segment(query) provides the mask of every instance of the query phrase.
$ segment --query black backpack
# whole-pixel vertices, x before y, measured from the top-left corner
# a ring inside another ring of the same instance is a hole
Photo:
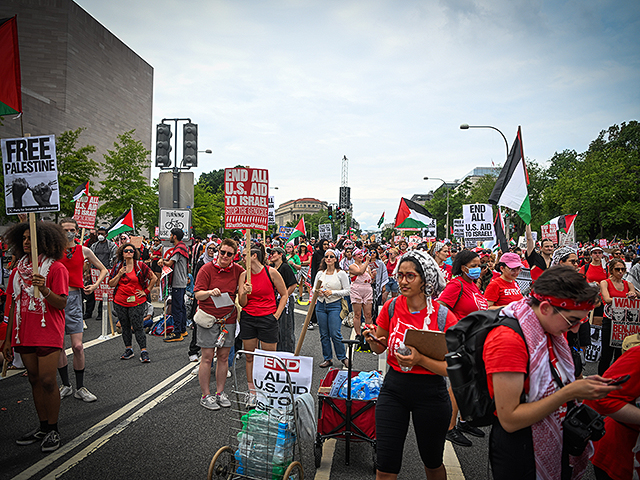
[[[494,419],[495,403],[489,394],[483,355],[484,343],[489,332],[497,326],[505,325],[512,329],[524,339],[522,331],[517,319],[501,314],[501,309],[474,312],[465,317],[446,331],[445,336],[449,352],[446,356],[447,366],[447,372],[458,407],[462,418],[471,425],[476,427],[491,425]]]

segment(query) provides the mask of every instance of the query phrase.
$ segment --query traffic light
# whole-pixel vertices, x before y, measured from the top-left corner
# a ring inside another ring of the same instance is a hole
[[[329,220],[332,220],[333,218],[333,208],[330,204],[328,207],[328,216]]]
[[[165,168],[171,167],[170,153],[172,149],[170,142],[172,135],[170,125],[162,123],[157,125],[156,152],[156,167]]]
[[[183,165],[188,168],[198,166],[197,157],[197,124],[187,123],[183,127]]]

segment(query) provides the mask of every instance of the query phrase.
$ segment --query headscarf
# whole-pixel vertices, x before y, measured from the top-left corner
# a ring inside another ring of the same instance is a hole
[[[433,250],[434,254],[438,252],[443,248],[447,245],[446,244],[442,242],[436,242],[433,248]]]
[[[339,253],[335,250],[330,248],[324,251],[324,255],[326,255],[327,253],[331,253],[336,257],[336,261],[339,257]]]
[[[551,266],[558,265],[560,261],[564,260],[572,253],[577,255],[577,251],[575,248],[568,246],[562,246],[555,250],[552,257]]]
[[[422,272],[421,276],[424,280],[424,292],[426,297],[427,311],[429,315],[433,312],[432,297],[437,298],[444,289],[445,285],[444,278],[439,274],[440,268],[432,257],[426,252],[419,250],[413,250],[405,253],[398,262],[394,271],[395,276],[401,262],[407,258],[415,259],[419,265]]]
[[[205,265],[206,264],[214,260],[214,257],[209,256],[206,249],[212,245],[215,249],[217,245],[215,241],[211,241],[206,244],[206,245],[202,254],[199,258],[199,262],[201,259]]]

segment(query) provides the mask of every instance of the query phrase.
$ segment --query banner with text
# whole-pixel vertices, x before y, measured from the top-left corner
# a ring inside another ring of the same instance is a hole
[[[495,236],[493,224],[493,213],[491,205],[487,204],[472,204],[470,205],[463,205],[463,211],[464,233],[465,243],[470,243],[480,241],[495,240]]]
[[[285,407],[290,405],[292,392],[295,399],[299,395],[311,392],[311,387],[313,368],[313,357],[294,356],[292,353],[267,351],[255,349],[253,371],[254,385],[265,397],[258,395],[258,401],[267,400],[269,407]],[[291,389],[287,380],[287,370],[291,380]],[[271,356],[278,356],[284,364]],[[262,356],[257,354],[269,355],[269,357]]]
[[[541,235],[542,239],[550,239],[555,245],[558,241],[557,234],[557,225],[553,224],[546,224],[541,226]]]
[[[191,211],[188,209],[160,209],[159,222],[159,237],[163,240],[168,240],[170,237],[172,229],[177,228],[181,229],[184,234],[183,240],[185,241],[190,239],[191,225]]]
[[[268,170],[264,169],[240,168],[226,168],[225,173],[225,229],[252,229],[267,230],[268,226]]]
[[[460,238],[460,239],[464,238],[464,220],[462,219],[453,219],[453,234],[455,238]]]
[[[109,287],[108,282],[109,276],[108,274],[99,285],[98,288],[94,291],[95,299],[98,301],[102,301],[104,292],[108,295],[108,300],[113,302],[113,294],[114,288]],[[91,267],[91,280],[93,284],[98,280],[100,271]]]
[[[34,212],[54,212],[60,210],[60,203],[55,139],[54,135],[31,137],[2,139],[0,143],[3,165],[6,215]]]
[[[73,218],[77,221],[79,228],[84,228],[93,229],[95,225],[96,215],[99,201],[99,197],[95,196],[86,197],[86,196],[75,203],[75,209]]]
[[[640,299],[623,298],[619,297],[612,297],[613,303],[605,306],[605,316],[612,319],[612,329],[610,346],[620,348],[625,337],[636,334],[640,332]],[[605,342],[607,339],[603,339]]]
[[[271,226],[276,225],[275,216],[275,197],[273,196],[269,196],[268,199],[268,225]]]
[[[326,239],[331,240],[332,238],[332,225],[330,224],[320,224],[318,225],[319,233],[319,239]]]

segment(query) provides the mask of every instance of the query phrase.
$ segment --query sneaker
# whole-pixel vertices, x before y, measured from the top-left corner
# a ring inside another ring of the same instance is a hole
[[[465,447],[472,447],[472,442],[463,435],[460,431],[456,425],[454,428],[448,431],[445,437],[447,440],[454,444]]]
[[[184,339],[180,333],[176,333],[172,332],[172,333],[167,335],[167,337],[163,340],[166,342],[174,342],[183,341],[183,339]]]
[[[191,375],[197,375],[199,374],[199,370],[200,366],[198,365],[197,364],[191,372]]]
[[[309,323],[307,329],[308,330],[314,330],[314,325],[313,323]]]
[[[83,319],[83,330],[87,330],[88,328],[88,327],[85,321]]]
[[[468,422],[459,421],[457,425],[458,430],[464,433],[466,433],[476,437],[482,438],[486,435],[485,434],[482,430],[467,423]]]
[[[246,407],[249,409],[253,408],[257,406],[257,397],[256,393],[248,392],[247,394]]]
[[[148,351],[142,351],[140,357],[140,361],[143,363],[150,363],[150,360]]]
[[[183,338],[187,336],[188,336],[188,332],[186,331],[184,332],[183,332],[180,334]]]
[[[123,360],[125,360],[130,359],[134,357],[134,353],[132,349],[130,348],[126,348],[124,352],[120,358]]]
[[[41,451],[46,453],[48,452],[52,452],[56,450],[60,447],[61,443],[59,432],[53,430],[48,432],[42,441],[41,446]]]
[[[69,396],[73,393],[73,389],[70,385],[68,386],[63,384],[59,387],[60,395],[61,399],[65,397]]]
[[[96,396],[90,392],[88,390],[86,387],[82,387],[76,391],[74,395],[75,399],[80,399],[87,403],[92,402],[97,400]]]
[[[198,360],[198,355],[196,354],[192,354],[194,355],[189,355],[189,361],[192,362],[197,362]]]
[[[211,410],[218,410],[222,407],[218,404],[214,396],[210,395],[206,395],[205,397],[201,397],[200,404],[205,408]]]
[[[227,372],[227,378],[231,378],[232,376],[231,372],[229,369]]]
[[[223,392],[219,394],[216,394],[216,402],[222,407],[227,408],[231,406],[231,403],[226,394],[226,393]]]
[[[39,427],[37,429],[23,436],[16,440],[16,444],[23,446],[32,444],[37,442],[41,442],[44,438],[46,436],[46,432],[41,431]]]

